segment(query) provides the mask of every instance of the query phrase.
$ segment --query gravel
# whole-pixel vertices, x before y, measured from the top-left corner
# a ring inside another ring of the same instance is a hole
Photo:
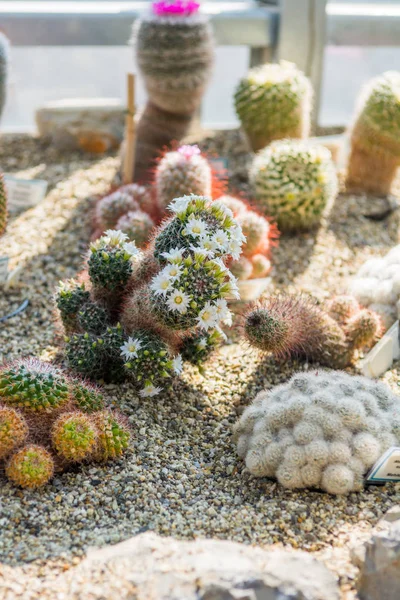
[[[230,437],[233,423],[259,390],[286,381],[292,373],[308,366],[294,361],[280,362],[234,342],[223,347],[207,366],[205,378],[189,365],[170,391],[156,398],[140,400],[129,385],[106,387],[107,401],[127,414],[135,431],[131,452],[122,460],[103,466],[89,465],[58,476],[41,491],[20,491],[0,476],[0,561],[6,564],[0,566],[0,598],[37,598],[39,582],[74,567],[89,547],[114,543],[146,530],[182,538],[201,536],[265,545],[271,544],[304,549],[323,559],[340,578],[344,598],[353,598],[356,569],[349,561],[348,543],[364,538],[386,510],[400,501],[400,483],[366,489],[363,493],[337,498],[313,491],[289,492],[270,480],[253,478],[238,460]],[[118,160],[111,156],[102,159],[78,154],[63,155],[27,136],[2,136],[0,167],[5,172],[48,180],[49,194],[38,206],[11,218],[8,229],[0,244],[0,254],[9,254],[12,267],[22,265],[21,283],[15,288],[0,293],[0,316],[16,308],[27,297],[30,303],[26,311],[0,326],[0,360],[31,354],[50,360],[61,360],[51,298],[58,281],[76,275],[90,235],[91,210],[94,196],[107,190],[118,167]],[[399,210],[388,213],[385,201],[341,195],[318,231],[295,236],[283,236],[273,254],[273,287],[307,291],[322,300],[333,292],[345,291],[349,279],[369,256],[384,254],[399,241]],[[234,131],[201,140],[201,147],[228,157],[233,189],[248,192],[245,164],[250,159],[239,132]],[[396,391],[398,387],[400,362],[382,378]]]

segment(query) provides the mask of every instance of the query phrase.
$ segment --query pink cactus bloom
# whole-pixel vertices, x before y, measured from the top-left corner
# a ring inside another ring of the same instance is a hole
[[[194,0],[174,0],[170,1],[166,0],[160,0],[156,2],[153,2],[152,7],[154,14],[161,16],[175,16],[177,15],[186,16],[194,14],[198,12],[200,4]]]
[[[181,145],[183,146],[179,147],[177,151],[186,159],[189,160],[193,157],[201,154],[201,152],[198,146],[196,145]]]

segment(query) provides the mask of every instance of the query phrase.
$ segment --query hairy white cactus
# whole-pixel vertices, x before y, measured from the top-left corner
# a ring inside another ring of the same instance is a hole
[[[363,476],[389,447],[400,443],[400,399],[383,384],[360,376],[354,376],[338,371],[316,371],[307,373],[298,373],[287,383],[276,387],[270,391],[262,391],[244,412],[235,428],[238,455],[244,459],[248,469],[254,476],[276,478],[285,488],[318,488],[332,494],[344,494],[361,490],[363,486]]]
[[[392,248],[383,258],[372,258],[365,262],[356,275],[351,284],[351,292],[358,300],[362,305],[378,313],[381,317],[385,327],[390,327],[393,323],[400,315],[400,244]]]

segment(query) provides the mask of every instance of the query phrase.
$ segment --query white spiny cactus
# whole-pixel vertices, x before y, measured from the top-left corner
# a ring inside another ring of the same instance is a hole
[[[234,429],[238,455],[244,459],[248,469],[255,476],[276,478],[285,488],[320,488],[332,494],[345,494],[362,489],[364,475],[387,449],[400,442],[400,399],[383,384],[360,376],[354,376],[339,371],[298,373],[288,383],[276,387],[269,392],[262,391],[244,413]]]

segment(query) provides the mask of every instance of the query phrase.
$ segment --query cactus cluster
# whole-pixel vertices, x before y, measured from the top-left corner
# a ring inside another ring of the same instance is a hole
[[[390,193],[393,181],[400,163],[400,72],[391,71],[375,78],[369,83],[361,95],[359,103],[358,112],[351,134],[351,147],[346,184],[347,188],[353,190],[373,193],[379,195],[386,195]]]
[[[25,488],[35,489],[47,483],[55,471],[62,471],[71,464],[80,462],[106,460],[120,456],[128,448],[130,433],[122,417],[105,409],[103,397],[99,389],[81,380],[71,378],[58,368],[34,359],[20,359],[12,363],[0,366],[0,460],[4,465],[6,476],[15,484]]]
[[[267,64],[251,69],[245,78],[240,81],[235,93],[235,108],[243,128],[247,135],[253,151],[257,151],[268,145],[271,141],[286,138],[305,138],[309,136],[313,94],[311,84],[307,77],[291,63],[283,61],[277,64]]]
[[[338,371],[324,372],[298,373],[287,383],[259,393],[250,407],[245,410],[235,429],[238,455],[245,460],[247,468],[254,476],[275,478],[283,486],[289,489],[310,488],[322,489],[331,494],[346,494],[363,489],[363,476],[387,449],[400,444],[400,401],[384,384],[359,376],[354,376]]]
[[[135,181],[149,181],[155,160],[164,147],[170,147],[173,141],[180,141],[187,133],[210,78],[214,55],[214,46],[211,28],[207,16],[197,13],[193,3],[178,1],[180,2],[161,3],[157,2],[153,4],[152,11],[136,22],[133,31],[133,39],[138,67],[143,77],[148,97],[148,103],[138,123],[135,172]],[[193,5],[187,10],[181,10],[182,5]],[[172,10],[177,3],[179,11]]]
[[[374,311],[380,315],[385,327],[389,328],[400,315],[400,245],[396,245],[383,257],[370,259],[365,262],[351,282],[350,291],[362,305]]]
[[[339,369],[347,367],[355,360],[357,351],[371,345],[379,336],[382,330],[379,315],[369,310],[361,308],[355,299],[347,296],[338,296],[329,301],[325,307],[318,307],[313,300],[298,294],[280,294],[271,296],[258,306],[251,308],[245,317],[244,334],[250,344],[264,352],[270,352],[279,357],[299,356],[332,368]]]
[[[276,228],[264,217],[252,209],[243,201],[238,198],[224,195],[218,199],[233,212],[235,218],[241,227],[246,240],[242,248],[242,256],[237,260],[233,261],[229,266],[233,274],[240,280],[252,279],[265,277],[269,272],[271,268],[271,263],[269,259],[271,248],[276,242],[277,234]]]
[[[3,234],[6,228],[7,224],[8,211],[7,208],[7,194],[5,186],[4,179],[2,174],[0,174],[0,236]]]
[[[155,173],[155,184],[158,201],[161,207],[165,207],[174,199],[190,193],[202,196],[211,196],[212,174],[211,167],[206,158],[202,155],[197,145],[184,145],[179,147],[176,151],[167,152],[158,163]]]
[[[255,156],[250,171],[250,180],[253,187],[257,207],[263,214],[276,219],[280,231],[292,231],[309,229],[317,226],[324,212],[330,205],[336,196],[338,189],[337,176],[330,152],[327,148],[304,141],[281,140],[273,143]]]
[[[99,200],[96,205],[95,222],[97,230],[101,232],[111,229],[119,230],[127,234],[130,239],[136,243],[139,248],[143,248],[147,243],[151,232],[155,225],[155,221],[158,217],[158,206],[154,203],[151,195],[146,187],[135,184],[128,184]]]
[[[55,299],[66,334],[66,356],[70,367],[81,375],[96,380],[117,382],[127,379],[134,383],[142,397],[157,395],[182,369],[182,358],[199,366],[208,356],[222,338],[219,325],[232,321],[226,300],[238,296],[236,280],[225,264],[233,257],[239,259],[244,237],[230,210],[223,204],[202,196],[191,195],[175,199],[168,207],[172,215],[159,229],[149,249],[144,253],[140,252],[124,233],[111,230],[91,245],[87,259],[88,290],[80,283],[70,281],[60,286]]]

